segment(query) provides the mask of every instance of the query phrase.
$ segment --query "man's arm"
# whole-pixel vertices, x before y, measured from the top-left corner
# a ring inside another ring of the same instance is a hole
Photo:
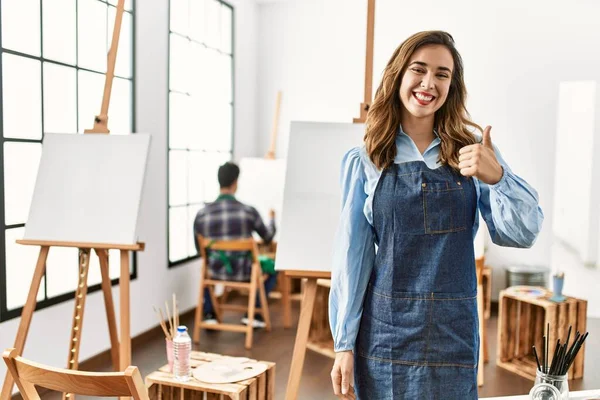
[[[257,210],[253,208],[253,213],[255,214],[254,221],[254,225],[253,230],[256,231],[266,244],[270,243],[274,237],[276,232],[275,215],[274,211],[272,209],[269,213],[269,224],[267,228],[264,223],[260,215]]]

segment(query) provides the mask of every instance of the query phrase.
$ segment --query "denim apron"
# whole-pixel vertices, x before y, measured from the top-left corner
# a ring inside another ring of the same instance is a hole
[[[422,160],[392,165],[383,171],[374,194],[373,203],[373,226],[378,246],[375,263],[366,294],[355,352],[355,387],[359,399],[379,400],[392,399],[424,399],[465,400],[478,398],[476,380],[479,342],[476,295],[476,278],[473,241],[473,227],[477,202],[477,195],[473,180],[457,173],[447,166],[431,169]]]

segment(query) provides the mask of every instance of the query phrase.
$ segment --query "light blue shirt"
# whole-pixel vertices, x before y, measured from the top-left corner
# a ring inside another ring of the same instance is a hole
[[[342,211],[335,239],[329,307],[329,316],[335,351],[354,350],[355,343],[361,318],[365,293],[375,260],[376,248],[372,226],[373,220],[372,206],[374,193],[381,173],[368,157],[365,146],[352,149],[346,153],[342,163],[341,179],[342,195]],[[527,248],[532,246],[542,226],[543,214],[538,202],[537,192],[526,182],[512,172],[495,147],[496,156],[503,169],[503,175],[500,181],[494,185],[488,185],[474,178],[478,206],[473,227],[473,238],[478,230],[480,212],[487,225],[492,241],[500,246]],[[424,161],[431,170],[441,165],[438,161],[440,146],[440,138],[436,137],[422,155],[412,139],[400,129],[396,139],[397,152],[394,163],[398,164],[415,161]]]

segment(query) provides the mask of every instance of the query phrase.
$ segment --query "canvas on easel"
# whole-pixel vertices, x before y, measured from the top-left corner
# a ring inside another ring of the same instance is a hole
[[[236,196],[240,201],[256,208],[265,223],[268,219],[270,210],[274,209],[277,229],[281,228],[281,215],[283,203],[283,191],[285,178],[286,164],[286,159],[249,158],[240,159],[240,176],[238,180],[238,188]]]
[[[79,248],[79,264],[70,341],[68,350],[67,369],[77,370],[88,284],[88,274],[92,249],[98,258],[111,346],[111,356],[114,370],[125,370],[131,362],[130,307],[130,251],[142,251],[145,245],[137,241],[136,226],[150,140],[150,135],[108,136],[108,114],[125,0],[118,0],[111,45],[107,58],[107,69],[100,113],[94,119],[94,127],[85,131],[86,135],[58,135],[46,134],[43,141],[43,152],[24,238],[16,242],[22,245],[39,246],[40,250],[26,302],[23,308],[14,346],[18,355],[22,354],[37,301],[36,297],[45,272],[50,248]],[[120,254],[120,323],[118,336],[109,272],[109,250],[118,250]],[[14,380],[8,371],[0,395],[0,400],[8,400],[11,396]],[[73,399],[73,393],[64,393],[63,398]]]

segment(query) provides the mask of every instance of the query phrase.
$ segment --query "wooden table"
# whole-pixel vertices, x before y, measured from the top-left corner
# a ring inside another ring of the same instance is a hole
[[[549,344],[551,343],[549,354],[550,362],[556,341],[560,338],[562,343],[566,339],[569,326],[572,326],[571,342],[577,330],[585,334],[587,319],[587,301],[571,297],[560,303],[556,303],[548,300],[552,293],[543,288],[534,288],[545,292],[545,296],[535,297],[516,293],[509,288],[500,292],[497,346],[497,366],[531,380],[535,380],[536,361],[532,349],[533,344],[539,353],[542,349],[543,337],[546,331],[547,324],[550,324]],[[569,379],[577,379],[583,377],[585,344],[579,352],[569,371]]]
[[[262,374],[254,378],[234,383],[224,384],[210,384],[201,382],[193,378],[185,382],[177,381],[166,365],[146,377],[145,381],[151,400],[166,399],[219,400],[223,399],[240,400],[274,400],[275,386],[275,363],[263,361],[258,361],[267,365],[267,370]],[[215,360],[224,358],[225,356],[217,354],[192,351],[191,356],[191,362],[192,368]]]

